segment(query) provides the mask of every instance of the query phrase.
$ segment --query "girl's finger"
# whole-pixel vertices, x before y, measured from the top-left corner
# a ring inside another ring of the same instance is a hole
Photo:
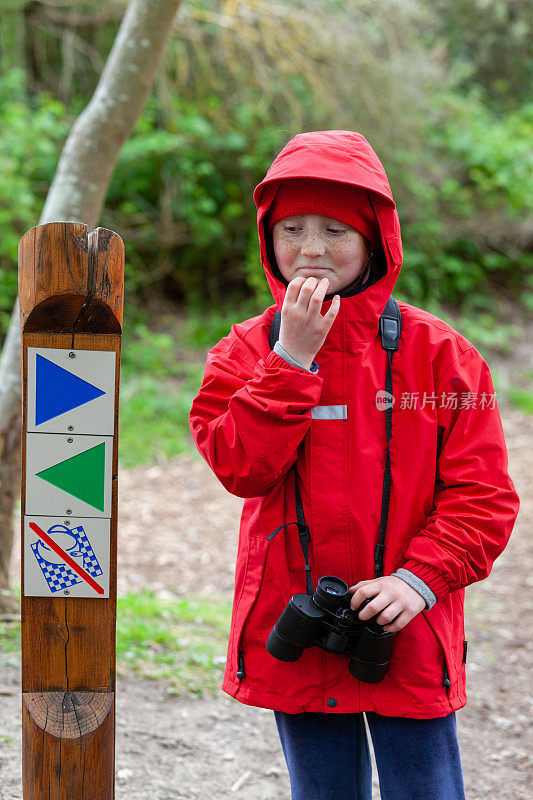
[[[335,295],[332,300],[331,305],[327,312],[323,315],[323,319],[328,322],[332,323],[336,317],[340,307],[340,295]]]
[[[386,592],[382,592],[374,597],[362,610],[359,615],[359,619],[364,620],[369,619],[385,609],[391,602],[390,596]],[[353,599],[352,597],[351,605],[352,609],[356,611],[360,604],[354,603]]]
[[[376,579],[366,579],[368,580],[364,580],[360,581],[356,584],[349,587],[349,591],[353,593],[359,588],[362,586],[371,582]]]
[[[363,601],[379,594],[383,588],[382,583],[377,579],[360,581],[356,586],[356,590],[353,595],[351,600],[352,608],[360,606]]]
[[[295,302],[298,297],[299,292],[301,287],[306,279],[304,276],[299,276],[288,283],[286,291],[283,306],[287,301],[291,302]]]
[[[396,601],[389,604],[379,615],[376,620],[378,624],[383,625],[391,624],[403,611],[403,607],[400,603]]]
[[[309,305],[311,306],[311,303],[318,308],[318,312],[319,311],[329,286],[329,278],[322,278],[318,283],[310,299]]]
[[[410,612],[404,611],[391,623],[384,626],[383,629],[386,632],[396,633],[402,629],[416,615],[412,615]]]
[[[306,278],[300,288],[296,303],[300,308],[301,310],[308,311],[309,304],[317,285],[317,279],[311,276]]]

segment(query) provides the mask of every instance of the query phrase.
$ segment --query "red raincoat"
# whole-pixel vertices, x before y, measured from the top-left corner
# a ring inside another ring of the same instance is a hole
[[[233,612],[223,690],[244,703],[295,713],[304,711],[334,713],[373,711],[383,715],[428,718],[444,716],[466,704],[463,612],[464,586],[485,578],[508,541],[518,509],[518,497],[507,471],[506,447],[489,368],[474,346],[445,322],[414,306],[401,302],[402,330],[399,347],[394,356],[391,458],[392,481],[383,575],[389,575],[402,566],[421,578],[438,598],[433,608],[420,613],[398,633],[387,677],[377,684],[361,683],[348,672],[348,658],[310,647],[297,662],[280,662],[265,651],[266,638],[293,593],[305,592],[304,560],[295,525],[282,529],[270,543],[267,538],[279,524],[296,521],[293,464],[296,459],[306,521],[310,528],[310,562],[314,584],[322,575],[337,575],[349,585],[374,577],[373,557],[379,531],[386,446],[385,413],[376,406],[376,393],[384,389],[387,361],[378,330],[378,320],[399,275],[402,253],[399,219],[384,167],[364,137],[348,130],[298,134],[283,149],[255,191],[262,264],[275,301],[263,314],[236,325],[208,354],[203,383],[190,412],[190,429],[198,449],[229,493],[245,498],[240,527]],[[269,330],[277,306],[281,311],[286,287],[272,272],[265,244],[264,219],[282,178],[315,177],[364,187],[371,192],[387,262],[387,273],[362,293],[341,299],[340,310],[316,359],[319,369],[317,375],[293,366],[269,348]],[[347,405],[346,419],[329,419],[311,415],[313,407]],[[237,677],[239,649],[243,655],[245,677]]]

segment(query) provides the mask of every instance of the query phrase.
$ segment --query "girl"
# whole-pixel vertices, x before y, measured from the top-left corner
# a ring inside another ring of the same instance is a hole
[[[465,705],[464,586],[485,578],[508,541],[518,509],[518,499],[507,469],[507,453],[492,380],[486,363],[472,344],[442,320],[407,303],[400,303],[401,332],[396,353],[384,350],[379,321],[399,275],[402,258],[399,218],[384,168],[364,136],[349,130],[297,134],[280,153],[255,191],[261,259],[275,303],[262,314],[237,325],[209,352],[203,383],[190,412],[190,428],[198,450],[228,491],[244,498],[237,558],[234,604],[223,690],[244,703],[273,709],[289,771],[293,800],[352,800],[371,797],[370,761],[363,711],[372,737],[383,799],[459,800],[464,794],[454,712]],[[306,546],[312,579],[331,574],[348,583],[353,613],[397,634],[387,674],[376,684],[357,680],[348,669],[349,658],[311,646],[294,662],[279,661],[266,650],[266,639],[292,595],[308,589],[305,559],[297,529],[297,487],[309,534]],[[276,309],[282,310],[279,339],[271,350],[269,337]],[[385,503],[387,474],[391,477],[390,498]],[[391,363],[392,390],[384,383]]]

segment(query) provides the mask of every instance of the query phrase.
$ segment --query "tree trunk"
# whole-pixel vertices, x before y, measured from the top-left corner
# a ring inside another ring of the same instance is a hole
[[[18,609],[18,602],[9,588],[9,564],[12,550],[13,530],[13,510],[20,491],[20,451],[21,437],[20,414],[19,409],[15,409],[6,427],[3,438],[0,442],[1,453],[0,474],[0,484],[3,490],[0,494],[0,613],[16,613]]]
[[[173,21],[182,0],[130,0],[100,79],[90,102],[76,121],[63,148],[54,179],[48,193],[39,224],[55,221],[78,221],[87,223],[89,233],[96,227],[100,218],[111,177],[122,145],[127,139],[144,106],[172,28]],[[20,478],[20,452],[21,356],[19,307],[17,302],[14,307],[0,362],[0,611],[12,611],[14,599],[9,589],[8,570],[12,546],[14,505],[19,494]]]

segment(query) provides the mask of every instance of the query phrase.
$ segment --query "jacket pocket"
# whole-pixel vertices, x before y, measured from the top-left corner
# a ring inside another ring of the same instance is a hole
[[[235,673],[238,680],[245,676],[245,670],[244,655],[241,650],[241,645],[245,626],[259,595],[263,581],[265,570],[266,560],[270,542],[265,538],[251,535],[249,543],[245,576],[241,592],[235,608],[230,650],[230,654],[232,669]]]
[[[438,603],[430,610],[424,610],[421,612],[423,617],[426,621],[428,626],[437,640],[441,648],[443,657],[443,684],[450,695],[450,689],[456,686],[458,678],[456,661],[454,653],[453,638],[453,633],[451,625],[442,607]]]

